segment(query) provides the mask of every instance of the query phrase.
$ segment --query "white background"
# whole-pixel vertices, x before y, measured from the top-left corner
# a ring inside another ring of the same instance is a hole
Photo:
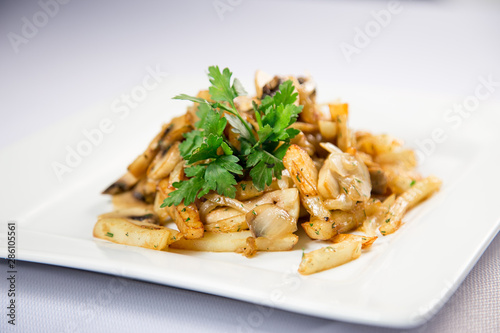
[[[479,76],[500,79],[500,6],[498,2],[459,3],[442,1],[400,2],[401,12],[391,17],[390,23],[348,62],[340,50],[341,43],[354,44],[356,29],[362,29],[373,20],[373,13],[389,8],[385,1],[233,1],[236,5],[219,16],[212,1],[121,1],[110,1],[104,4],[75,1],[59,6],[58,12],[16,51],[8,39],[8,33],[22,34],[23,16],[30,21],[42,8],[34,1],[0,3],[0,92],[1,96],[0,149],[29,136],[63,119],[100,103],[108,103],[140,84],[149,67],[159,66],[165,72],[178,75],[203,75],[209,65],[227,66],[246,82],[250,82],[255,69],[260,68],[273,73],[301,73],[307,70],[318,80],[364,86],[382,86],[430,94],[456,96],[457,103],[474,92]],[[177,289],[128,280],[120,291],[105,299],[100,292],[116,281],[115,277],[37,264],[20,263],[18,332],[60,331],[71,328],[80,332],[153,330],[168,331],[262,331],[373,332],[374,328],[362,327],[274,310],[256,317],[254,326],[242,326],[238,320],[260,312],[255,305]],[[435,318],[415,332],[499,331],[500,295],[500,240],[498,236],[461,287]],[[497,90],[492,99],[500,99]]]

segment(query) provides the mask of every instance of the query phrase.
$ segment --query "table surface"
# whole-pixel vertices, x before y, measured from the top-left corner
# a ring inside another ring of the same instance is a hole
[[[480,76],[500,79],[500,5],[494,2],[434,1],[389,3],[382,1],[359,2],[327,1],[244,1],[239,0],[108,2],[97,5],[75,0],[66,4],[46,0],[42,1],[4,2],[0,4],[0,28],[2,32],[0,60],[2,103],[0,129],[0,149],[34,134],[50,125],[99,103],[111,101],[139,84],[149,68],[158,68],[170,74],[200,75],[211,64],[227,65],[240,77],[252,77],[256,68],[278,73],[294,73],[310,71],[317,80],[349,84],[376,85],[432,94],[456,96],[458,101],[471,94]],[[99,332],[168,331],[303,332],[390,332],[395,330],[355,325],[305,316],[274,309],[265,311],[252,304],[200,293],[94,273],[21,261],[19,265],[18,326],[8,330],[23,332]],[[425,325],[406,332],[500,332],[500,235],[497,235],[472,271],[447,304]],[[359,32],[374,28],[363,45]],[[500,93],[496,91],[490,98],[500,100]],[[0,329],[3,333],[6,322],[1,319]]]

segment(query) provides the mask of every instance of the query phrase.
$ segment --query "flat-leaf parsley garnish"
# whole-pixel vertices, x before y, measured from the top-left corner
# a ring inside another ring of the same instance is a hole
[[[199,103],[197,115],[200,119],[195,125],[195,129],[185,134],[185,139],[179,146],[180,154],[186,162],[185,174],[189,179],[174,183],[175,190],[164,201],[161,207],[179,205],[182,201],[187,206],[211,191],[215,191],[221,195],[231,198],[235,198],[237,181],[247,169],[256,189],[262,192],[266,185],[271,185],[273,177],[280,179],[284,168],[282,160],[290,144],[290,140],[300,132],[290,127],[297,119],[302,107],[295,104],[298,95],[291,80],[283,82],[274,96],[266,96],[259,104],[253,102],[253,111],[257,128],[243,118],[235,106],[234,99],[247,93],[238,79],[231,80],[232,74],[227,67],[221,72],[218,66],[211,66],[207,72],[211,85],[209,89],[212,101],[182,94],[173,98]],[[241,148],[234,147],[223,132],[229,123],[233,132],[238,134]]]

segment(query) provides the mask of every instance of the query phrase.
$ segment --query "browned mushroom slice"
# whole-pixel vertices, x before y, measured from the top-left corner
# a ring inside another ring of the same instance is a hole
[[[155,197],[151,197],[147,190],[147,178],[142,178],[131,191],[135,199],[142,201],[146,203],[152,203]]]
[[[157,215],[153,211],[149,209],[145,208],[133,207],[135,208],[130,208],[118,210],[109,213],[101,214],[98,218],[122,218],[129,219],[135,221],[148,222],[146,223],[158,224],[159,222]]]
[[[289,215],[287,211],[272,204],[264,204],[256,207],[246,214],[246,221],[248,226],[254,237],[279,238],[293,233],[297,230],[296,219]]]
[[[320,113],[317,109],[316,100],[316,84],[310,76],[305,77],[300,77],[296,80],[293,80],[299,95],[299,104],[303,105],[303,109],[300,115],[301,120],[307,123],[313,124],[317,124],[320,117]]]
[[[125,174],[119,179],[112,184],[101,193],[103,194],[107,194],[114,195],[122,193],[130,190],[138,181],[138,180],[134,175],[129,172]]]
[[[260,70],[257,70],[255,74],[255,79],[256,97],[261,100],[263,93],[263,88],[267,83],[273,79],[273,77],[267,73],[264,72]]]
[[[174,118],[168,125],[164,125],[161,132],[151,141],[145,152],[134,160],[128,167],[128,171],[138,178],[141,178],[146,173],[149,166],[160,149],[170,146],[177,141],[182,140],[183,134],[192,130],[192,127],[189,123],[187,115],[184,115],[179,117]]]
[[[148,178],[146,178],[146,180],[143,185],[142,190],[142,194],[146,203],[150,204],[154,204],[154,199],[156,195],[157,190],[157,186],[159,181]]]
[[[263,98],[267,96],[274,96],[279,89],[280,84],[284,82],[282,78],[278,76],[274,76],[271,80],[266,83],[262,88],[262,94],[261,98]]]
[[[388,182],[387,177],[385,173],[380,167],[374,166],[372,166],[368,167],[372,186],[372,194],[377,194],[381,195],[386,193],[387,189]]]
[[[181,160],[179,149],[179,142],[175,142],[172,146],[168,147],[162,147],[149,167],[147,173],[149,179],[154,180],[159,180],[163,178],[167,177],[174,168]]]
[[[184,134],[193,130],[193,127],[190,125],[185,123],[185,124],[172,130],[164,137],[159,141],[160,150],[164,149],[168,151],[171,146],[178,141],[179,141],[183,140],[183,136]]]
[[[159,149],[159,144],[160,140],[166,136],[174,127],[172,123],[168,125],[163,125],[161,132],[151,141],[144,153],[137,157],[128,167],[128,171],[132,174],[137,178],[140,178],[146,173],[147,169],[154,158]]]
[[[132,191],[128,191],[123,193],[117,194],[112,196],[112,200],[113,208],[116,210],[118,210],[130,208],[134,208],[151,209],[151,205],[141,200],[136,199],[134,196]]]

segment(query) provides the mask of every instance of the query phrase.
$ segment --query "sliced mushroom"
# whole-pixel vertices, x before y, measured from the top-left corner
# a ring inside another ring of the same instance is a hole
[[[297,229],[296,220],[283,209],[271,204],[264,204],[256,207],[251,211],[246,214],[246,221],[253,236],[255,237],[278,238],[285,236],[285,235],[294,233]]]
[[[138,181],[138,180],[132,173],[128,172],[125,174],[119,179],[112,184],[101,193],[103,194],[107,194],[114,195],[122,193],[130,190]]]
[[[175,142],[183,139],[183,134],[192,130],[192,127],[189,123],[188,118],[184,115],[179,117],[174,118],[168,125],[164,125],[161,132],[152,140],[145,152],[138,157],[129,165],[128,170],[131,173],[136,177],[141,178],[147,171],[149,166],[154,159],[156,155],[160,150],[162,148],[168,147],[174,144]]]
[[[267,83],[273,79],[273,77],[267,73],[260,70],[257,70],[255,74],[255,79],[256,97],[261,100],[263,93],[263,88]]]
[[[151,205],[144,202],[144,201],[136,199],[134,196],[132,191],[122,193],[118,194],[112,196],[112,200],[113,208],[116,210],[118,210],[130,208],[134,208],[151,209]]]
[[[119,210],[112,212],[100,215],[99,218],[122,218],[131,220],[136,221],[145,222],[154,224],[158,224],[158,218],[151,209],[138,208],[134,207],[136,208],[131,208]]]
[[[300,77],[296,79],[294,83],[298,91],[299,97],[299,104],[303,105],[303,109],[300,115],[301,120],[307,123],[313,124],[317,124],[320,117],[320,113],[317,109],[316,100],[316,84],[310,76],[305,77]]]
[[[274,96],[279,89],[279,86],[284,82],[288,80],[292,81],[295,88],[295,92],[299,93],[298,87],[301,86],[299,82],[296,77],[290,76],[275,76],[273,77],[266,73],[262,71],[258,70],[255,76],[255,85],[257,94],[256,95],[257,99],[262,99],[268,96]],[[294,103],[295,105],[299,105],[300,95]]]
[[[373,166],[368,168],[369,173],[372,186],[372,190],[371,193],[380,195],[385,194],[387,190],[388,182],[387,177],[385,173],[380,167]]]
[[[282,209],[286,211],[290,217],[292,217],[296,222],[298,218],[300,210],[300,200],[299,191],[295,188],[289,188],[287,189],[274,191],[266,193],[259,197],[248,201],[244,202],[244,204],[249,210],[267,204],[273,204]]]
[[[304,133],[305,132],[301,132],[295,136],[290,142],[292,143],[290,144],[294,144],[305,150],[309,156],[314,156],[316,152],[316,148],[315,147],[308,139]]]
[[[179,151],[179,142],[175,142],[172,146],[162,147],[149,167],[147,173],[148,178],[152,180],[159,180],[168,176],[175,166],[180,162],[182,158]]]
[[[318,184],[318,189],[323,199],[332,199],[341,201],[342,205],[350,201],[354,203],[360,201],[364,202],[370,198],[371,190],[371,184],[370,175],[366,166],[362,160],[355,155],[344,153],[338,148],[330,143],[321,143],[321,146],[330,153],[319,173]]]
[[[163,125],[162,129],[158,135],[151,141],[144,153],[137,157],[128,167],[128,171],[132,174],[137,178],[141,178],[146,172],[148,167],[155,157],[159,149],[159,144],[160,140],[168,134],[174,127],[172,123],[167,125]]]
[[[274,96],[279,89],[280,84],[284,82],[283,78],[282,78],[278,76],[274,76],[271,80],[266,83],[262,88],[262,94],[261,98],[265,98],[267,96]]]

